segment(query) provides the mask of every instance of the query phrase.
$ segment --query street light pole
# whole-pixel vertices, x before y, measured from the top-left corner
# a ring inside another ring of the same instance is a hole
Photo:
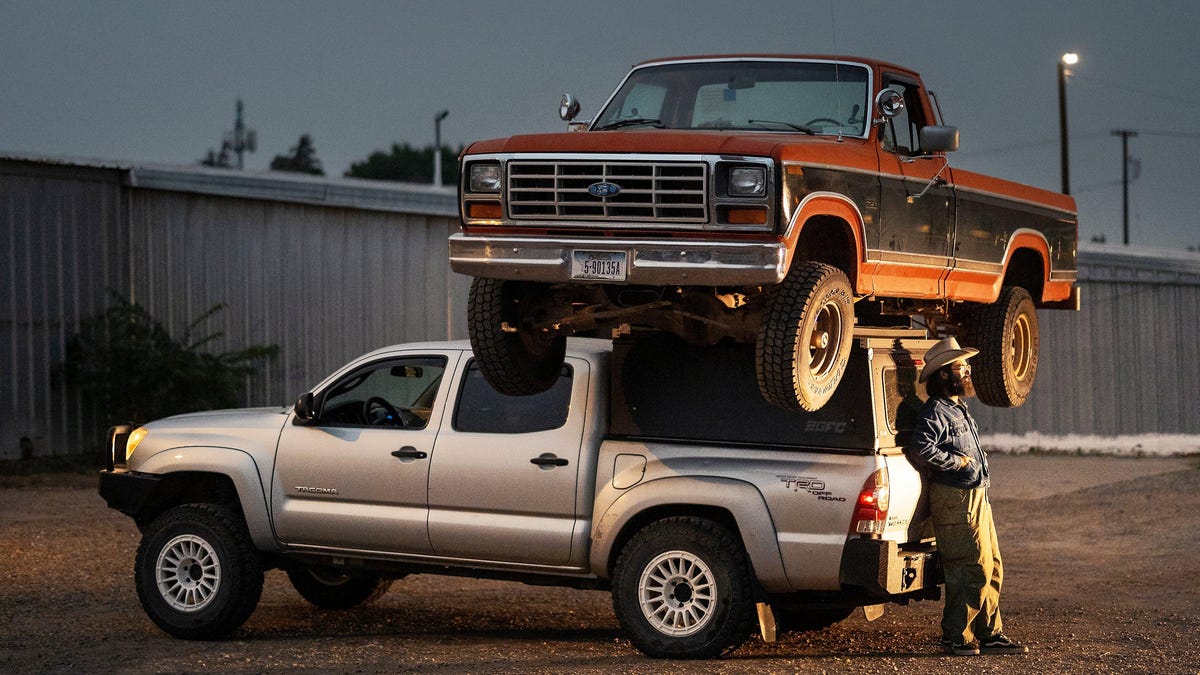
[[[1078,63],[1078,55],[1072,52],[1063,54],[1057,65],[1057,74],[1060,132],[1061,168],[1062,190],[1063,194],[1070,194],[1068,129],[1066,95],[1066,80],[1070,72],[1068,67]]]
[[[1122,167],[1123,201],[1123,242],[1125,246],[1129,246],[1129,168],[1130,160],[1128,148],[1128,139],[1139,134],[1135,131],[1123,129],[1121,130],[1114,130],[1111,132],[1113,136],[1120,136],[1122,140],[1122,154],[1123,158]]]
[[[449,110],[444,110],[437,113],[434,118],[435,124],[434,172],[433,184],[436,186],[442,186],[442,165],[441,138],[440,129],[441,123],[449,114]]]

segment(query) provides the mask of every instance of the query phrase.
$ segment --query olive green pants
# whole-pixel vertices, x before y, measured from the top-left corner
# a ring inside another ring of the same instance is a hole
[[[942,639],[955,643],[968,643],[975,639],[985,640],[1002,632],[1002,625],[999,604],[1003,573],[1001,557],[986,488],[962,489],[931,482],[929,496],[930,511],[945,578],[945,603],[942,622]]]

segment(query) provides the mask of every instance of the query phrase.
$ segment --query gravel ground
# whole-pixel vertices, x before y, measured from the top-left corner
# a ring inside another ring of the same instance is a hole
[[[300,599],[281,572],[270,571],[259,609],[232,639],[210,642],[179,641],[162,634],[143,614],[133,588],[132,562],[139,535],[130,520],[106,508],[96,492],[94,479],[74,475],[0,481],[0,672],[27,672],[336,671],[340,672],[417,671],[457,673],[764,672],[833,673],[928,672],[961,673],[1093,672],[1200,673],[1200,560],[1193,542],[1200,515],[1200,460],[1041,456],[993,457],[993,499],[1006,566],[1005,632],[1032,647],[1027,656],[946,657],[935,649],[940,602],[890,606],[882,619],[868,623],[860,613],[833,627],[814,633],[784,635],[772,645],[755,638],[724,659],[704,662],[653,661],[642,657],[620,634],[607,594],[424,575],[400,580],[382,600],[370,606],[339,612],[319,612]]]

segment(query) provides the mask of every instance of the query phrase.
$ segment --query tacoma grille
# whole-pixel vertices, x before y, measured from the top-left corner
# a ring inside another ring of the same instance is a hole
[[[510,217],[517,219],[562,220],[651,221],[677,223],[706,223],[708,219],[707,198],[707,168],[704,162],[687,163],[659,162],[510,161],[508,165],[508,207]],[[596,197],[589,193],[588,187],[603,181],[620,186],[620,192],[607,197]]]

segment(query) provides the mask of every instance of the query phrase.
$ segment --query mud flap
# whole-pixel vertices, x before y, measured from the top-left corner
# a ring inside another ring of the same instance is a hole
[[[862,606],[863,613],[867,621],[870,622],[875,620],[883,616],[885,612],[885,604],[876,604],[878,605]]]
[[[761,636],[764,642],[771,643],[776,642],[776,624],[773,612],[768,603],[759,602],[756,606]],[[879,612],[882,613],[882,607]]]

